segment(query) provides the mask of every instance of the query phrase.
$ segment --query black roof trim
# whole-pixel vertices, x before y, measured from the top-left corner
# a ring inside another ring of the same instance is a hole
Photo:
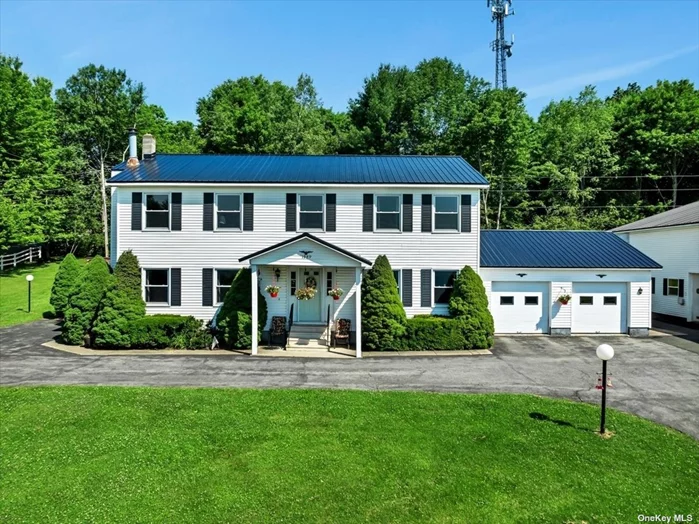
[[[261,255],[297,241],[302,239],[307,238],[323,246],[338,252],[348,257],[360,262],[371,266],[372,262],[360,256],[354,254],[329,242],[321,239],[309,233],[306,232],[268,247],[238,259],[240,263],[250,259]]]

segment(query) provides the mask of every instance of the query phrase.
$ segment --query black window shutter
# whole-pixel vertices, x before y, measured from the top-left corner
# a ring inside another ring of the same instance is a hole
[[[181,231],[182,211],[182,192],[177,192],[171,194],[172,203],[171,230],[176,231]]]
[[[402,230],[404,232],[413,232],[413,194],[404,194],[402,204],[403,205]]]
[[[373,231],[373,194],[363,194],[363,210],[362,231],[367,232]]]
[[[213,268],[202,268],[202,306],[213,306]]]
[[[432,273],[431,269],[421,269],[421,307],[431,307],[432,293]]]
[[[461,195],[461,232],[471,232],[471,195]]]
[[[667,286],[668,288],[667,282],[667,278],[663,278],[663,295],[667,295]]]
[[[402,280],[401,284],[402,296],[402,302],[404,307],[412,307],[412,269],[401,269]]]
[[[254,219],[254,193],[243,193],[243,231],[253,231]]]
[[[421,232],[432,232],[432,194],[422,194],[422,205],[421,228]]]
[[[336,194],[326,194],[326,231],[332,232],[336,232]]]
[[[684,297],[684,279],[679,279],[679,287],[678,296],[680,297]]]
[[[297,231],[296,216],[296,207],[297,197],[296,193],[286,193],[286,231]]]
[[[203,193],[203,231],[214,231],[214,193]]]
[[[143,194],[140,192],[133,192],[132,195],[131,218],[131,230],[142,230],[142,206]]]
[[[171,280],[170,303],[171,306],[181,306],[181,268],[171,268],[170,271]]]
[[[651,293],[654,294],[655,294],[655,279],[653,276],[651,279]]]

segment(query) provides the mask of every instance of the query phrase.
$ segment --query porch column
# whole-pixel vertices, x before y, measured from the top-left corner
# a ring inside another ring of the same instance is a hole
[[[251,279],[252,284],[251,288],[252,296],[252,330],[251,353],[253,356],[258,354],[258,280],[257,265],[251,264],[250,269],[252,278]]]
[[[361,308],[361,296],[362,274],[362,268],[358,266],[355,270],[355,286],[356,284],[355,294],[356,306],[355,304],[356,316],[356,322],[355,333],[356,339],[355,343],[356,351],[356,358],[362,358],[362,342],[361,325],[362,321]]]

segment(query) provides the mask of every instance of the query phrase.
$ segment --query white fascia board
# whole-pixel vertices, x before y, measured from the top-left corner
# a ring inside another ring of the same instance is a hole
[[[279,188],[292,187],[317,187],[340,188],[399,188],[403,189],[418,188],[451,189],[488,189],[490,185],[448,184],[332,184],[310,183],[238,183],[232,182],[218,183],[214,182],[200,183],[172,183],[164,181],[159,183],[129,182],[116,183],[107,181],[110,186],[116,187],[151,188],[149,187],[159,188],[164,186],[173,187],[257,187],[270,188],[275,187]]]

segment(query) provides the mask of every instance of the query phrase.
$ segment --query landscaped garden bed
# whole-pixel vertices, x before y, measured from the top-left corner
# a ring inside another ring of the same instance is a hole
[[[597,433],[599,408],[583,404],[519,395],[462,395],[394,392],[184,389],[95,387],[0,388],[0,521],[7,522],[448,522],[636,522],[639,514],[696,514],[696,487],[699,483],[699,443],[690,437],[639,418],[612,410],[607,415],[612,438],[603,440]]]

